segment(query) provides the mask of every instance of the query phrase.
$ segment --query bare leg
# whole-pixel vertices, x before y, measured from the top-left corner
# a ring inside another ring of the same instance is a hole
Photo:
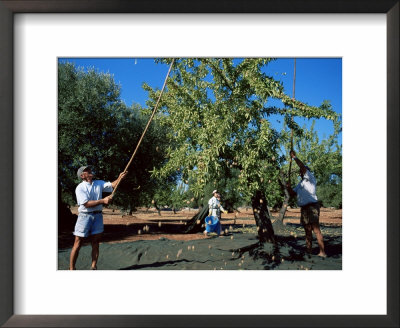
[[[92,261],[91,268],[92,270],[96,270],[97,268],[97,263],[99,255],[99,242],[101,235],[102,234],[94,234],[96,235],[92,235],[91,239],[92,251]]]
[[[304,226],[306,238],[306,243],[307,251],[310,255],[312,252],[312,228],[311,224],[305,224]]]
[[[324,249],[324,243],[322,234],[320,228],[319,223],[312,223],[312,228],[316,236],[320,251],[318,255],[319,256],[325,257],[327,256]]]
[[[78,236],[75,236],[75,239],[73,247],[71,251],[70,260],[70,270],[75,270],[75,266],[79,253],[79,251],[82,245],[83,238]]]

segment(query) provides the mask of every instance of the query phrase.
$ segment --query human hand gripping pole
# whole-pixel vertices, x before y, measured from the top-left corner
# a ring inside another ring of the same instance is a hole
[[[153,111],[146,126],[132,155],[129,161],[124,170],[121,174],[126,173],[133,159],[136,154],[139,147],[142,141],[155,114],[159,104],[162,95],[166,85],[167,80],[175,60],[173,58],[165,79],[164,83],[157,101]],[[119,185],[122,179],[119,177],[111,195],[109,196],[112,198],[116,192]]]
[[[125,172],[121,172],[116,180],[111,183],[113,190],[117,184],[119,184],[122,179],[127,175],[128,171],[123,171]],[[112,194],[102,199],[103,205],[107,206],[107,205],[111,204],[113,196]]]
[[[111,201],[112,199],[111,195],[109,196],[108,196],[104,198],[103,199],[103,203],[104,205],[108,205]]]

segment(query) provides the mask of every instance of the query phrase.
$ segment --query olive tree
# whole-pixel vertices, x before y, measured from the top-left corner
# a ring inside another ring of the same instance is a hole
[[[80,180],[76,175],[77,169],[83,165],[94,165],[96,178],[114,180],[127,164],[142,134],[149,117],[137,103],[128,108],[120,99],[120,85],[116,84],[112,75],[107,73],[103,73],[93,68],[85,69],[76,67],[70,63],[59,63],[58,68],[58,164],[60,200],[71,205],[76,204],[75,189]],[[151,170],[162,165],[167,161],[165,154],[166,146],[173,144],[166,136],[166,126],[161,126],[156,122],[152,123],[129,169],[129,175],[122,181],[117,193],[113,199],[113,204],[132,213],[136,206],[143,204],[159,187],[157,181],[151,177]],[[175,174],[169,174],[168,179],[175,182]]]

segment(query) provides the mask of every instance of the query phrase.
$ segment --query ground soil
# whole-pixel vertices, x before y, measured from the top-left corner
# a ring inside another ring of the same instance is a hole
[[[161,215],[154,209],[150,209],[140,208],[131,215],[122,214],[119,210],[114,210],[106,207],[103,211],[103,216],[105,229],[102,239],[102,243],[119,243],[143,240],[155,240],[164,239],[185,241],[202,239],[206,238],[201,233],[189,234],[185,234],[181,232],[186,224],[198,211],[193,209],[179,211],[175,214],[169,210],[161,211]],[[225,231],[255,229],[255,222],[251,208],[240,208],[238,212],[233,213],[223,214],[221,221],[222,227]],[[338,210],[329,208],[321,208],[320,219],[321,227],[341,227],[342,223],[342,210]],[[74,236],[73,238],[72,231],[61,231],[58,238],[59,244],[59,249],[69,248],[72,247]],[[298,226],[300,221],[300,209],[293,209],[289,208],[286,213],[284,222],[294,226]],[[272,212],[273,218],[273,222],[278,216],[279,212]],[[77,214],[77,207],[71,208],[72,213]]]

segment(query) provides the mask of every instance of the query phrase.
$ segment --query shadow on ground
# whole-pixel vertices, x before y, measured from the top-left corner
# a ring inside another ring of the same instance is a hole
[[[277,244],[259,243],[254,232],[246,232],[238,226],[234,226],[234,231],[225,236],[185,241],[167,239],[163,237],[153,240],[143,240],[120,243],[109,243],[109,241],[119,240],[124,236],[137,233],[137,229],[142,229],[144,225],[132,224],[128,226],[106,226],[107,230],[100,247],[99,270],[278,270],[342,270],[342,244],[341,227],[322,227],[328,258],[317,257],[318,249],[315,239],[313,243],[314,247],[311,255],[305,253],[305,246],[304,233],[300,225],[287,225],[281,230],[276,230]],[[178,233],[183,227],[178,223],[159,227],[156,223],[149,224],[151,234]],[[77,264],[77,270],[89,270],[91,254],[91,247],[87,245],[81,249]],[[70,251],[67,246],[59,249],[58,266],[59,270],[67,270]],[[73,245],[71,240],[69,245]]]
[[[185,234],[186,225],[180,220],[166,220],[159,219],[155,220],[149,220],[150,223],[130,223],[127,225],[118,224],[114,225],[104,225],[104,232],[101,241],[105,243],[120,241],[134,236],[138,236],[138,231],[140,230],[142,234],[154,236],[160,235],[177,234]],[[72,247],[74,242],[74,237],[71,230],[67,230],[59,231],[58,238],[58,246],[59,250]],[[231,225],[233,229],[237,229],[243,226],[241,225]],[[84,245],[90,244],[90,239],[85,238]],[[224,220],[220,220],[224,229],[229,227],[224,224]],[[149,228],[148,232],[143,231],[146,224]],[[161,226],[158,225],[160,221]]]

